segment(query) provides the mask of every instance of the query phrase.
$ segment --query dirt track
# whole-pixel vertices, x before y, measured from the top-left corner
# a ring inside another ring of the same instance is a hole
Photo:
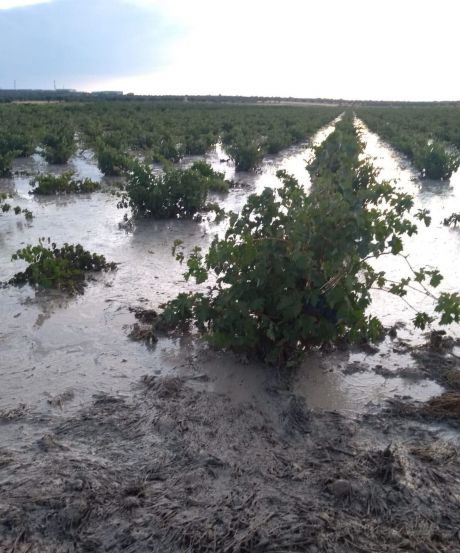
[[[260,391],[257,401],[234,402],[230,397],[209,390],[204,376],[192,370],[189,377],[146,377],[126,399],[97,395],[92,404],[74,415],[58,420],[36,417],[19,408],[2,424],[33,428],[37,437],[26,446],[0,450],[0,552],[31,553],[106,551],[135,553],[154,552],[374,552],[458,552],[460,548],[460,465],[454,437],[459,418],[434,418],[414,404],[409,410],[394,402],[386,413],[351,418],[337,413],[314,413],[279,382]]]

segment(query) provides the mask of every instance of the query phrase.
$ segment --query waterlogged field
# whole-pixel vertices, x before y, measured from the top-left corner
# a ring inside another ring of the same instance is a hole
[[[378,402],[395,394],[407,394],[424,399],[440,391],[438,384],[425,382],[417,383],[416,370],[411,374],[411,370],[416,364],[410,353],[395,347],[393,340],[388,339],[379,345],[380,351],[378,355],[338,353],[318,359],[314,356],[308,360],[299,375],[298,383],[309,405],[331,408],[341,405],[351,410]],[[439,181],[422,179],[412,164],[358,119],[357,124],[366,145],[365,152],[372,160],[381,178],[397,182],[400,189],[411,194],[414,198],[416,207],[430,210],[433,220],[429,227],[420,226],[418,234],[405,241],[405,250],[414,266],[426,264],[439,268],[444,277],[443,290],[458,291],[460,280],[460,263],[456,262],[460,249],[460,233],[458,229],[446,227],[443,223],[444,218],[453,211],[458,211],[460,204],[460,171],[455,172],[449,181]],[[424,340],[424,334],[412,326],[411,321],[414,315],[414,305],[421,309],[429,303],[426,297],[414,291],[409,291],[407,299],[409,303],[383,292],[374,291],[372,309],[389,326],[404,322],[404,327],[399,329],[399,335],[410,343],[420,345]],[[389,256],[378,260],[377,268],[386,270],[389,276],[397,280],[408,273],[404,260]],[[407,369],[408,378],[385,378],[373,372],[362,372],[359,368],[362,363],[378,373],[381,366],[389,370]],[[335,370],[338,365],[345,366],[351,362],[356,362],[356,373],[348,374]],[[456,337],[460,337],[460,325],[452,325],[447,331]],[[460,355],[458,347],[455,354]]]
[[[171,247],[175,240],[182,240],[189,251],[196,244],[206,250],[215,232],[222,233],[224,227],[205,218],[200,222],[142,219],[125,224],[122,219],[130,216],[130,209],[117,209],[118,194],[125,178],[104,175],[98,166],[98,158],[92,149],[81,149],[81,143],[66,165],[49,165],[41,154],[13,160],[12,176],[1,178],[1,189],[14,195],[13,203],[34,213],[32,221],[8,213],[1,217],[0,280],[6,281],[22,266],[11,262],[11,254],[28,243],[34,244],[42,237],[49,237],[57,243],[79,243],[119,264],[117,272],[100,275],[87,287],[84,296],[68,298],[57,292],[8,287],[1,290],[2,342],[1,374],[2,382],[1,404],[6,407],[20,402],[47,408],[47,398],[72,389],[77,404],[99,389],[115,392],[128,389],[134,379],[145,373],[170,371],[189,362],[201,347],[191,340],[163,338],[152,348],[131,340],[127,336],[134,320],[132,307],[156,308],[179,292],[197,289],[191,282],[184,282],[183,269],[171,256]],[[199,109],[179,106],[173,131],[195,129],[197,112],[206,114],[205,122],[211,117],[226,119],[230,111],[243,137],[247,115],[264,113],[257,126],[249,121],[247,136],[262,143],[265,129],[274,128],[278,131],[285,116],[284,128],[297,128],[302,122],[304,130],[320,126],[326,118],[331,122],[314,135],[311,143],[300,143],[278,153],[265,155],[255,171],[241,172],[229,154],[230,146],[220,141],[203,155],[173,155],[178,167],[187,168],[202,158],[236,185],[226,194],[211,193],[210,199],[226,210],[240,211],[250,194],[281,186],[275,171],[282,169],[295,176],[307,189],[310,185],[310,176],[305,164],[314,157],[312,146],[321,143],[334,128],[335,110],[268,108],[251,108]],[[424,400],[443,390],[438,384],[424,379],[386,378],[382,366],[386,371],[416,366],[409,353],[394,352],[394,342],[387,338],[379,347],[379,353],[371,355],[357,351],[325,356],[311,352],[296,377],[296,389],[306,397],[308,404],[316,407],[361,410],[368,405],[402,393]],[[397,179],[399,187],[413,195],[417,206],[432,211],[433,225],[406,241],[406,249],[414,266],[426,264],[438,267],[445,278],[443,287],[454,292],[459,281],[460,267],[453,262],[460,249],[460,231],[441,225],[445,216],[460,209],[459,173],[454,173],[449,181],[427,181],[419,178],[415,169],[357,119],[368,153],[384,179]],[[140,147],[134,140],[140,131],[141,115],[133,122],[125,118],[108,118],[115,113],[145,114],[145,108],[102,105],[88,108],[89,112],[79,123],[88,135],[88,124],[100,129],[105,140],[110,142],[115,134],[119,139],[117,146]],[[101,184],[101,190],[91,194],[44,196],[30,194],[31,175],[38,173],[62,174],[70,169],[78,179],[90,179]],[[389,326],[401,323],[400,335],[413,343],[422,343],[422,333],[411,328],[412,308],[400,298],[376,291],[372,310]],[[9,114],[9,122],[26,122],[31,115],[37,116],[36,106],[14,107],[3,106],[3,114]],[[215,386],[235,386],[240,369],[235,361],[232,371],[228,368],[217,378]],[[403,262],[386,257],[379,261],[395,279],[404,271]],[[151,117],[163,117],[164,129],[175,116],[170,108],[147,110]],[[58,108],[76,126],[82,106]],[[39,116],[56,122],[59,114],[50,106]],[[409,293],[410,305],[421,308],[426,299]],[[161,173],[161,167],[153,162],[153,173]],[[246,386],[247,372],[245,368],[241,389]],[[300,135],[290,135],[288,142],[300,139]],[[360,367],[356,372],[346,369],[351,365]],[[211,140],[223,139],[216,133]],[[448,330],[458,335],[457,328]]]
[[[434,109],[407,107],[405,108],[385,108],[359,109],[358,114],[372,130],[390,143],[396,150],[407,156],[424,177],[436,180],[449,179],[459,168],[458,151],[460,144],[460,109],[452,107],[438,107]]]
[[[339,108],[305,108],[300,111],[292,107],[248,106],[171,103],[160,104],[145,102],[98,102],[92,103],[53,105],[0,105],[0,173],[8,170],[12,160],[19,155],[29,156],[39,147],[49,163],[65,163],[75,153],[77,142],[94,151],[98,165],[104,174],[113,176],[121,173],[126,163],[128,153],[137,152],[151,160],[176,162],[186,155],[204,155],[217,141],[223,141],[238,170],[248,170],[257,167],[265,154],[274,154],[294,144],[300,143],[340,113]]]
[[[0,204],[11,206],[0,212],[0,313],[0,551],[32,551],[287,551],[337,553],[344,551],[458,551],[458,448],[460,325],[448,325],[448,336],[429,334],[412,324],[417,313],[422,326],[433,316],[456,316],[454,297],[460,282],[460,228],[443,224],[448,215],[460,212],[460,171],[435,180],[374,131],[372,111],[354,116],[334,109],[253,107],[116,105],[104,102],[96,105],[0,106],[0,144],[3,148]],[[191,319],[213,339],[227,340],[228,349],[210,347],[197,331],[181,328]],[[420,283],[400,281],[413,273],[398,252],[401,247],[414,268],[426,267]],[[376,339],[349,344],[346,322]],[[393,202],[384,222],[366,210]],[[434,312],[438,291],[448,294],[442,312]],[[207,271],[195,246],[212,253]],[[442,149],[454,156],[456,147],[443,136]],[[19,270],[22,286],[6,284]],[[395,188],[379,187],[380,178],[395,182]],[[424,219],[430,210],[431,225],[425,228],[416,216]],[[209,291],[228,275],[229,280],[211,295]],[[423,283],[433,296],[413,290]],[[368,157],[379,176],[361,162]],[[406,192],[415,203],[409,216]],[[410,236],[412,221],[417,221],[419,232]],[[83,249],[60,248],[65,244],[81,244]],[[222,209],[241,217],[222,218]],[[436,112],[420,113],[433,122]],[[373,277],[385,270],[385,283]]]
[[[0,218],[2,242],[0,252],[0,280],[8,280],[21,266],[11,262],[11,254],[27,243],[35,244],[39,238],[49,236],[58,243],[81,243],[88,249],[102,254],[119,264],[117,272],[96,278],[101,281],[88,286],[83,296],[68,298],[50,292],[36,293],[28,287],[20,289],[9,287],[1,290],[1,315],[8,324],[2,337],[1,376],[3,385],[1,405],[8,406],[21,402],[46,405],[47,397],[72,388],[77,402],[101,389],[113,391],[129,389],[134,378],[151,371],[168,371],[181,364],[186,364],[188,350],[181,351],[181,341],[164,339],[152,350],[127,338],[128,326],[135,321],[129,307],[140,306],[156,308],[179,292],[190,289],[182,277],[183,269],[171,256],[173,240],[182,239],[190,249],[195,245],[206,246],[221,226],[208,222],[139,220],[132,226],[123,224],[124,214],[130,211],[117,209],[119,178],[103,176],[90,152],[79,152],[64,166],[47,166],[41,156],[16,160],[13,165],[14,177],[1,179],[2,190],[15,192],[14,204],[30,208],[34,214],[32,222],[12,215]],[[219,144],[203,157],[213,167],[238,184],[226,194],[213,194],[212,199],[228,210],[239,211],[250,193],[261,192],[265,186],[273,187],[280,186],[275,172],[280,168],[296,175],[308,187],[309,177],[305,167],[307,159],[312,156],[312,149],[305,143],[290,148],[279,155],[267,155],[257,172],[236,172],[234,163],[220,160],[229,158]],[[43,197],[30,195],[29,173],[48,171],[59,175],[67,170],[74,171],[78,178],[90,178],[101,183],[103,190],[90,195]],[[320,142],[333,130],[333,126],[327,125],[315,135],[312,143]],[[186,156],[178,163],[181,168],[189,167],[202,156]]]

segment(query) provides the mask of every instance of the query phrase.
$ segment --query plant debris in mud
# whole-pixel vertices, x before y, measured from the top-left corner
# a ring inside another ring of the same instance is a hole
[[[149,345],[155,344],[158,340],[156,333],[156,322],[158,319],[158,315],[156,311],[152,309],[147,309],[140,307],[130,307],[129,311],[134,313],[135,318],[139,321],[133,324],[128,335],[133,341],[142,341]]]
[[[36,176],[30,183],[32,189],[31,193],[37,195],[79,194],[89,193],[100,189],[100,184],[90,179],[73,179],[73,172],[67,172],[60,175],[44,174]]]
[[[458,553],[460,546],[458,497],[460,493],[458,452],[421,423],[395,416],[390,426],[385,418],[375,415],[356,420],[337,413],[310,413],[301,400],[283,395],[265,395],[263,401],[239,404],[220,394],[192,389],[182,377],[145,377],[142,391],[131,400],[104,396],[97,397],[92,405],[44,430],[42,438],[13,452],[1,451],[0,550],[5,551],[47,551],[73,553],[85,551],[193,553],[229,552],[234,553],[398,553]]]
[[[436,396],[424,403],[416,402],[403,402],[397,399],[389,400],[391,411],[400,415],[416,417],[433,420],[446,420],[458,426],[460,425],[460,392],[449,391],[441,395]]]
[[[28,284],[37,287],[58,289],[70,293],[83,293],[86,282],[87,274],[116,269],[116,263],[107,262],[104,256],[86,251],[81,244],[73,245],[65,244],[60,248],[49,239],[42,238],[36,246],[29,245],[17,251],[12,257],[12,261],[22,260],[28,263],[27,268],[23,271],[16,273],[8,283],[17,286]]]
[[[460,356],[456,355],[454,351],[454,347],[460,347],[460,339],[455,339],[448,335],[443,331],[434,331],[427,334],[427,340],[424,345],[412,348],[408,350],[415,361],[419,370],[424,374],[425,378],[430,378],[449,390],[460,391]]]
[[[29,408],[24,404],[20,404],[18,407],[10,409],[0,409],[0,421],[4,422],[7,421],[11,421],[16,420],[22,418],[29,413]]]
[[[75,395],[73,391],[71,390],[67,390],[63,392],[49,397],[47,401],[48,404],[53,407],[57,407],[62,408],[64,403],[68,402],[73,400]]]
[[[155,344],[158,340],[153,325],[147,324],[134,323],[128,335],[132,340],[137,341],[142,341],[148,344]]]

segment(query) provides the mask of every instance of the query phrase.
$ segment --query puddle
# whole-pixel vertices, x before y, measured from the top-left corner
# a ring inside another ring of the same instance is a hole
[[[380,345],[378,353],[371,355],[360,352],[337,352],[325,354],[314,352],[309,354],[296,374],[293,387],[296,392],[304,397],[309,408],[355,413],[372,412],[383,406],[387,399],[406,396],[418,401],[425,401],[436,395],[441,394],[444,390],[440,385],[417,374],[416,365],[410,354],[393,353],[391,340]],[[387,376],[387,371],[397,373],[402,370],[406,370],[405,376]]]

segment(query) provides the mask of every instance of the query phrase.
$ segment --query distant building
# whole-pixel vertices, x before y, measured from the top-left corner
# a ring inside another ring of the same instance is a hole
[[[123,96],[123,91],[94,91],[90,93],[93,95],[114,96]]]

